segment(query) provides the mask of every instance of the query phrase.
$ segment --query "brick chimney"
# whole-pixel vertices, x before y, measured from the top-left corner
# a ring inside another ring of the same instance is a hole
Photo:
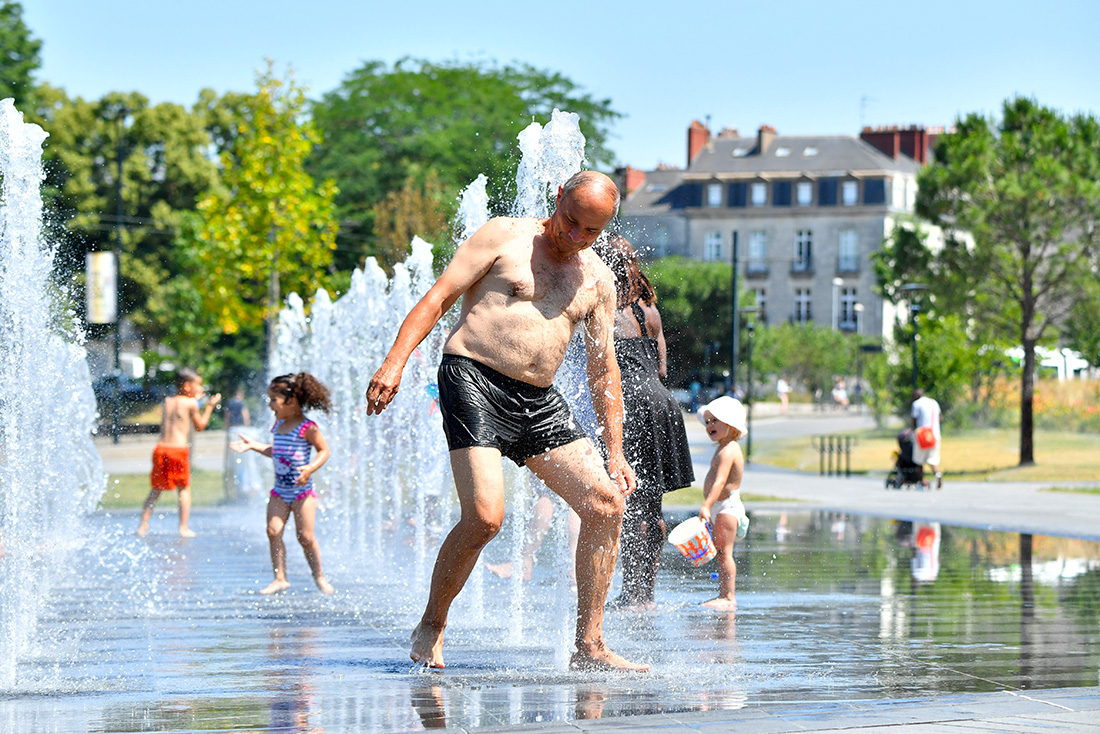
[[[888,128],[879,126],[878,128],[864,127],[859,137],[892,159],[896,160],[900,150],[900,135],[896,128]]]
[[[628,195],[643,186],[646,179],[646,175],[644,171],[628,166],[620,170],[620,174],[624,193]]]
[[[689,127],[688,135],[687,163],[689,167],[699,153],[709,140],[711,134],[709,128],[698,120],[694,120]]]
[[[758,133],[757,154],[761,154],[765,153],[777,135],[777,131],[774,127],[765,124],[760,126]]]
[[[899,131],[900,151],[917,162],[923,164],[926,162],[929,143],[927,132],[924,128],[913,126]]]

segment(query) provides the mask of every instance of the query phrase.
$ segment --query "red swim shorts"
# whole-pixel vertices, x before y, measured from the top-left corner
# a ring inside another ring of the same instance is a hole
[[[153,489],[161,491],[171,491],[183,488],[188,488],[190,483],[189,450],[187,446],[173,446],[161,444],[157,444],[153,456],[153,466],[151,476],[151,485]]]

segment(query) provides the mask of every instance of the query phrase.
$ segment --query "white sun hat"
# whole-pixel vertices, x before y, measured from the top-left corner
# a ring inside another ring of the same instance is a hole
[[[700,408],[697,413],[698,418],[705,426],[705,416],[708,412],[718,420],[737,430],[742,436],[747,434],[746,417],[746,411],[744,405],[738,400],[730,396],[721,396]]]

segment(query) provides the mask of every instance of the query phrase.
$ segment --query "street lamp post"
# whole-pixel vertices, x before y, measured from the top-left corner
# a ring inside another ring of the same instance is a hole
[[[919,334],[918,317],[921,309],[917,298],[919,294],[928,291],[928,286],[924,284],[911,283],[900,286],[900,291],[909,295],[909,305],[913,330],[912,349],[912,385],[914,392],[918,387],[918,371],[917,342]]]
[[[745,322],[748,334],[747,355],[747,381],[745,395],[746,417],[746,427],[747,433],[745,453],[745,463],[751,462],[752,448],[752,425],[753,403],[753,373],[752,366],[753,346],[755,327],[755,316],[759,309],[755,306],[741,308],[740,310]]]
[[[116,203],[116,216],[114,246],[115,251],[116,285],[116,300],[114,346],[114,370],[115,374],[114,387],[112,438],[115,444],[119,443],[121,411],[121,368],[120,363],[121,341],[121,300],[118,295],[121,284],[120,270],[122,245],[121,240],[121,229],[123,225],[124,209],[122,191],[125,119],[129,114],[129,109],[123,106],[118,109],[116,118],[117,126],[116,153],[116,179],[115,183]]]

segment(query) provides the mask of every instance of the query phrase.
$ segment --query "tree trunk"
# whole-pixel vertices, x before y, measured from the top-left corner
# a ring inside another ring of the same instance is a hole
[[[1034,457],[1033,434],[1034,428],[1033,407],[1035,372],[1035,348],[1036,344],[1033,340],[1025,339],[1023,345],[1024,353],[1021,389],[1020,451],[1020,466],[1034,465]]]

